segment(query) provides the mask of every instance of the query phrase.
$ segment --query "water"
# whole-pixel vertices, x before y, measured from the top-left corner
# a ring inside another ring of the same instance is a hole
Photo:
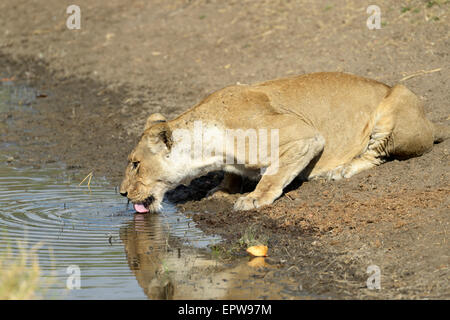
[[[60,169],[16,169],[3,166],[0,170],[0,231],[0,255],[8,246],[18,251],[17,240],[25,240],[30,247],[38,243],[42,243],[39,253],[40,266],[45,276],[52,277],[53,285],[46,292],[47,297],[62,297],[70,299],[87,298],[99,298],[105,299],[122,298],[137,299],[146,297],[139,287],[130,265],[135,269],[135,263],[139,263],[139,241],[149,241],[156,251],[165,252],[175,238],[179,248],[188,245],[199,250],[198,259],[202,259],[205,254],[201,249],[218,240],[218,237],[205,236],[190,219],[176,212],[171,205],[165,204],[164,214],[156,215],[136,216],[120,195],[116,194],[114,188],[109,188],[99,185],[91,185],[91,190],[70,182],[70,178],[62,173]],[[81,290],[66,290],[67,268],[71,265],[79,266],[81,273]],[[136,256],[127,258],[123,243]]]

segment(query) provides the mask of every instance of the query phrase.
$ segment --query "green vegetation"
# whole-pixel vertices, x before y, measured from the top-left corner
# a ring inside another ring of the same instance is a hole
[[[255,225],[252,225],[244,231],[240,238],[230,245],[221,244],[217,244],[210,247],[211,251],[211,254],[214,259],[226,260],[230,260],[237,257],[237,256],[241,256],[242,252],[251,246],[264,245],[268,246],[269,237],[262,232],[259,226]]]
[[[236,252],[240,249],[236,246],[227,247],[226,245],[217,244],[219,245],[214,245],[210,247],[211,251],[211,255],[213,259],[222,260],[229,260],[236,256]]]
[[[411,10],[411,7],[407,7],[409,6],[405,7],[401,7],[401,13],[404,13]]]
[[[238,241],[239,245],[243,248],[247,248],[252,246],[261,245],[267,245],[268,239],[268,237],[262,234],[261,233],[259,229],[254,225],[253,225],[246,229],[241,237]]]

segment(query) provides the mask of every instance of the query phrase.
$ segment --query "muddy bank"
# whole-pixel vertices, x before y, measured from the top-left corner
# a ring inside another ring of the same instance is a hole
[[[106,177],[113,186],[120,182],[127,155],[134,145],[148,114],[159,111],[171,119],[198,101],[207,93],[231,83],[260,81],[302,72],[344,70],[392,84],[419,71],[439,70],[432,73],[420,73],[403,82],[424,99],[427,116],[434,121],[449,124],[448,57],[448,4],[428,6],[420,1],[412,1],[408,9],[384,0],[379,3],[383,10],[384,28],[375,33],[365,29],[366,11],[354,0],[342,6],[323,6],[318,2],[291,3],[259,2],[242,6],[233,1],[227,4],[214,1],[174,2],[170,5],[158,2],[144,3],[136,0],[125,6],[119,1],[89,3],[81,2],[85,23],[80,33],[71,33],[65,29],[64,4],[50,0],[41,11],[25,1],[17,1],[17,7],[1,5],[0,22],[5,31],[0,40],[0,76],[31,86],[39,95],[30,105],[33,111],[17,109],[6,112],[0,127],[1,141],[11,152],[3,164],[44,166],[61,161],[85,174],[94,171],[94,177]],[[196,181],[194,186],[171,194],[171,198],[207,232],[223,235],[226,241],[219,250],[225,257],[243,254],[242,239],[256,234],[269,245],[271,257],[284,265],[281,271],[287,273],[308,292],[338,298],[449,298],[448,270],[449,180],[449,141],[444,141],[423,157],[402,161],[393,161],[344,181],[325,183],[317,181],[296,185],[273,205],[255,212],[231,212],[231,205],[238,195],[219,200],[203,199],[204,193],[220,181],[220,173]],[[372,264],[381,268],[381,291],[366,289],[367,269]],[[21,18],[14,21],[7,19],[18,12]]]

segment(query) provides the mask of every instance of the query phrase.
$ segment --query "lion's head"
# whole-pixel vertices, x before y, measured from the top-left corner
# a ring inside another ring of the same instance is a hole
[[[176,185],[177,181],[172,165],[168,159],[171,151],[172,143],[171,132],[166,120],[161,114],[153,114],[147,120],[143,135],[137,145],[128,157],[128,164],[125,171],[125,176],[121,184],[120,193],[125,196],[134,204],[134,208],[138,213],[155,212],[159,211],[165,192]]]

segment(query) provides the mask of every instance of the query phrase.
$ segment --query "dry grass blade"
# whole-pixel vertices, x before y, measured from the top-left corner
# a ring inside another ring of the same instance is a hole
[[[0,300],[24,300],[39,298],[38,293],[41,283],[40,278],[41,272],[37,256],[37,251],[39,248],[40,244],[37,245],[30,249],[26,248],[25,243],[19,242],[19,252],[15,254],[12,252],[11,248],[8,247],[5,253],[0,256],[0,267],[1,271],[0,276]]]
[[[89,190],[91,190],[90,187],[91,180],[93,176],[93,171],[91,171],[79,184],[80,187],[82,185],[84,181],[88,180],[87,185]]]
[[[436,68],[438,69],[428,70],[421,70],[410,75],[406,76],[399,80],[399,82],[405,81],[414,77],[421,75],[433,73],[442,70],[442,68]]]

